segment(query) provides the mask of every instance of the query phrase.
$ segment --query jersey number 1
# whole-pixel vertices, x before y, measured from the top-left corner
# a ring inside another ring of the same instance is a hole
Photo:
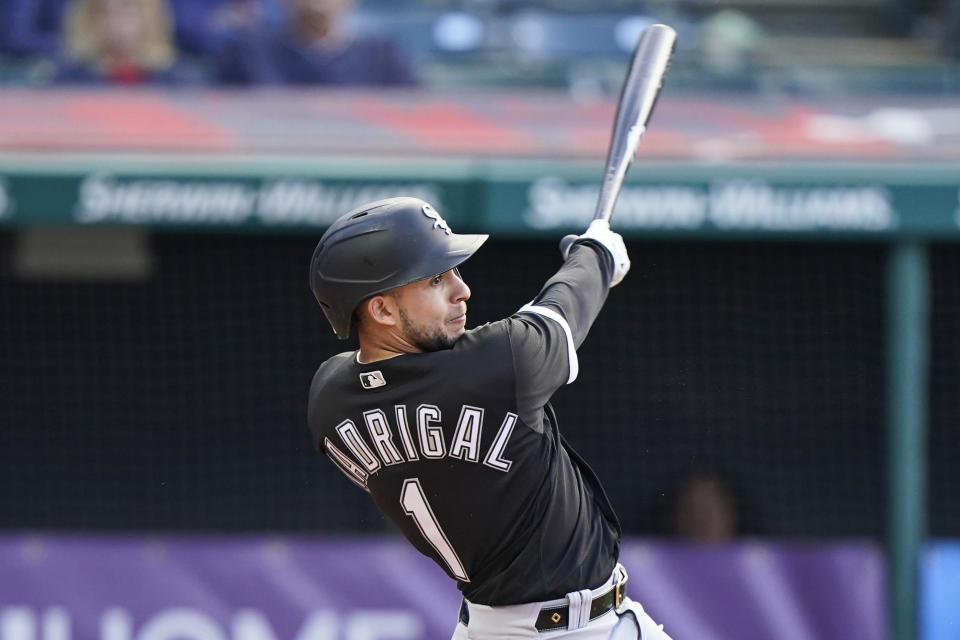
[[[404,481],[401,493],[401,504],[406,514],[412,517],[426,540],[431,544],[444,561],[452,574],[460,581],[469,582],[469,578],[459,558],[439,524],[427,500],[418,478],[411,478]]]

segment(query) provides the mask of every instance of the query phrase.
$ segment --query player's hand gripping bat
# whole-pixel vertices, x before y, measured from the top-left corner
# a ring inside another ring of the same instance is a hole
[[[620,95],[602,183],[593,219],[609,222],[627,170],[635,154],[655,105],[676,39],[676,33],[671,27],[661,24],[653,24],[646,28],[639,39]]]

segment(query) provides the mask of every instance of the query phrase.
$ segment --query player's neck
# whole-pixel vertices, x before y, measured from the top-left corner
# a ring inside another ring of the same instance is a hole
[[[401,353],[380,351],[382,352],[371,353],[360,348],[356,353],[356,362],[359,364],[369,364],[375,362],[384,360],[401,355]]]
[[[414,346],[405,342],[398,344],[394,344],[386,342],[366,340],[361,336],[359,349],[356,358],[358,363],[362,364],[366,364],[391,358],[408,353],[413,353],[421,351]]]

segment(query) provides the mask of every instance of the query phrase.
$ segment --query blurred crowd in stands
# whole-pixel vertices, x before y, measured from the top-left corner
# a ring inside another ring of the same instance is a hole
[[[227,85],[415,85],[419,81],[409,54],[391,38],[373,34],[359,34],[346,23],[357,0],[0,0],[0,49],[9,68],[20,68],[20,76],[11,78],[29,84],[109,84],[116,85],[213,83]]]
[[[643,28],[653,22],[667,22],[679,30],[678,49],[672,64],[671,86],[708,83],[710,88],[752,89],[771,82],[762,69],[791,69],[789,82],[828,83],[832,76],[801,74],[792,69],[810,61],[810,66],[900,68],[908,84],[920,82],[927,68],[944,87],[946,75],[937,65],[946,61],[954,70],[960,49],[960,0],[817,0],[761,3],[709,0],[385,0],[0,0],[0,84],[28,86],[93,84],[110,85],[264,85],[411,86],[429,84],[519,84],[562,85],[586,95],[616,91],[632,47]],[[856,74],[832,81],[837,84],[868,77]]]

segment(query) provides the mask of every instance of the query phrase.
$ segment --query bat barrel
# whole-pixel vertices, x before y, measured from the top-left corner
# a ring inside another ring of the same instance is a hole
[[[621,92],[608,153],[606,166],[594,218],[609,221],[625,175],[654,108],[676,39],[676,32],[667,25],[655,24],[646,28],[637,43]]]

